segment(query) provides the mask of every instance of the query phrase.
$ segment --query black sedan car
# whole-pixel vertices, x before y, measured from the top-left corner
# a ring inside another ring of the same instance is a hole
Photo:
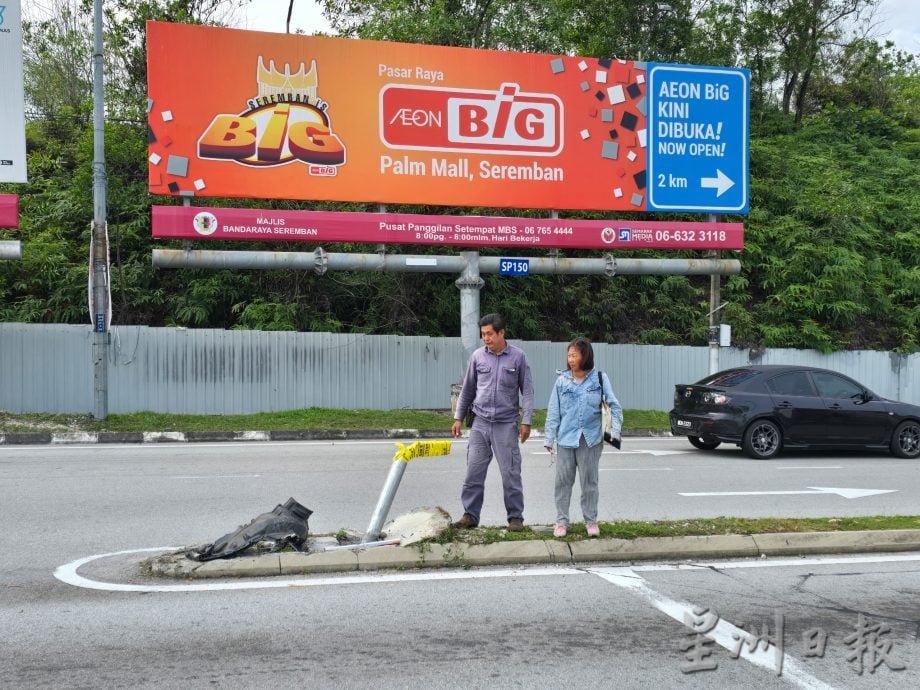
[[[737,444],[749,456],[756,459],[768,459],[776,456],[785,448],[862,448],[885,449],[902,458],[917,458],[920,454],[920,406],[884,399],[850,378],[830,370],[801,366],[777,365],[752,365],[722,371],[708,376],[693,385],[680,384],[675,387],[674,408],[669,412],[672,434],[687,436],[690,443],[697,448],[707,450],[717,448],[722,442]]]

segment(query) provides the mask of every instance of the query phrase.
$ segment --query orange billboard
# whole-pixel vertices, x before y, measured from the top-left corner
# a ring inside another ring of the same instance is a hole
[[[150,21],[147,26],[148,65],[149,189],[153,194],[522,208],[642,211],[646,209],[646,72],[644,62],[520,53],[257,32]]]

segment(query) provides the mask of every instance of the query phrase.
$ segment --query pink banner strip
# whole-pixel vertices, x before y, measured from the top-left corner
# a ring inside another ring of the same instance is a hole
[[[18,199],[18,195],[4,194],[0,194],[0,227],[5,228],[18,228],[19,224]]]
[[[157,238],[306,242],[319,243],[342,242],[461,246],[474,247],[525,247],[603,249],[743,250],[744,228],[742,223],[608,220],[588,220],[399,214],[261,210],[178,206],[152,206],[152,237]]]

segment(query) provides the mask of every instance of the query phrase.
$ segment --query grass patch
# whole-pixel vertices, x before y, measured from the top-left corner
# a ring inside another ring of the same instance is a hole
[[[345,410],[325,408],[309,408],[300,410],[244,415],[184,415],[144,412],[110,415],[104,422],[87,415],[13,414],[0,411],[0,433],[48,431],[53,432],[88,432],[111,431],[121,432],[166,431],[230,431],[366,430],[397,428],[428,430],[443,430],[447,435],[453,422],[448,410]],[[624,429],[669,429],[667,414],[663,412],[643,410],[625,410],[624,415]],[[546,410],[535,410],[533,428],[542,429],[545,424]]]
[[[656,410],[624,410],[624,414],[623,429],[651,429],[669,431],[670,425],[668,413]]]
[[[789,532],[833,532],[879,530],[920,529],[920,516],[871,516],[828,518],[759,518],[755,519],[724,517],[669,521],[641,521],[599,522],[601,538],[635,539],[645,537],[670,537],[728,535],[750,535]],[[431,542],[446,545],[459,542],[471,545],[516,541],[555,539],[550,533],[535,532],[527,526],[523,532],[511,533],[500,527],[483,526],[472,529],[461,529],[449,528]],[[572,523],[564,541],[578,541],[588,539],[584,523]]]
[[[155,575],[153,568],[153,558],[147,558],[139,563],[139,569],[142,576],[149,577],[154,577]]]
[[[866,517],[825,518],[737,518],[723,517],[708,519],[669,521],[600,523],[602,537],[628,539],[643,537],[700,536],[735,534],[748,535],[787,532],[828,532],[873,530],[920,529],[920,516],[870,516]],[[584,525],[578,525],[580,531],[584,533]]]
[[[34,413],[30,414],[16,414],[0,411],[0,432],[7,433],[40,432],[58,432],[91,430],[92,425],[97,424],[91,415],[45,414]]]

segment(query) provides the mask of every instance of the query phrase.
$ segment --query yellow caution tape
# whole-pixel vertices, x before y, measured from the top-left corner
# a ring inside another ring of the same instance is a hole
[[[398,448],[393,460],[402,460],[407,463],[411,460],[417,457],[426,457],[448,455],[451,453],[451,441],[417,441],[408,446],[400,443],[395,444]]]

